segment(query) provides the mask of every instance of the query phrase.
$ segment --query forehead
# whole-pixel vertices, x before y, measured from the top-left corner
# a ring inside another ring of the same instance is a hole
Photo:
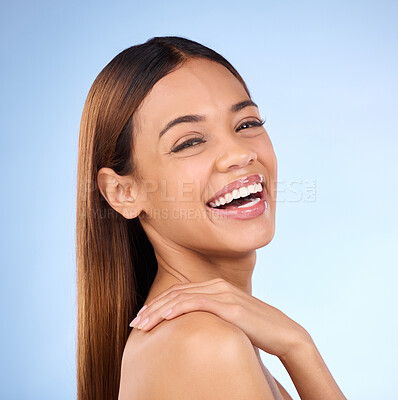
[[[212,113],[227,112],[231,105],[249,98],[241,83],[228,69],[219,63],[204,59],[190,59],[181,67],[165,76],[157,82],[141,104],[135,115],[141,127],[145,130],[159,129],[172,118],[184,114],[198,113],[211,115]]]

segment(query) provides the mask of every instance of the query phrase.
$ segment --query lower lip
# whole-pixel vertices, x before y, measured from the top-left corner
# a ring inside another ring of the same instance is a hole
[[[226,209],[222,209],[205,206],[208,208],[216,215],[221,218],[229,218],[241,220],[251,219],[257,217],[261,215],[268,209],[268,205],[265,194],[264,189],[261,193],[260,201],[255,204],[251,206],[240,208],[236,206],[231,206]]]

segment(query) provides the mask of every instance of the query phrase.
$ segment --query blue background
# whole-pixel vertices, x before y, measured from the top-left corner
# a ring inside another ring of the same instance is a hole
[[[305,327],[310,333],[338,384],[349,399],[398,399],[396,378],[398,353],[396,344],[397,324],[397,160],[397,1],[207,1],[129,1],[64,1],[2,2],[1,7],[1,191],[2,225],[0,243],[1,258],[0,303],[2,317],[0,383],[1,399],[75,399],[75,225],[77,146],[80,117],[88,90],[100,70],[119,52],[154,36],[181,35],[205,44],[224,55],[241,73],[262,113],[267,119],[266,126],[277,154],[279,187],[275,238],[269,245],[258,251],[258,260],[253,277],[253,295],[278,308]],[[299,396],[278,358],[262,353],[265,364],[296,400]]]

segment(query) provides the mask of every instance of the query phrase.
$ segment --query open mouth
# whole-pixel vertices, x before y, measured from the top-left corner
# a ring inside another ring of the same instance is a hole
[[[250,207],[254,205],[264,198],[264,182],[254,183],[234,189],[228,192],[221,196],[219,196],[206,204],[209,207],[217,209],[240,208]]]

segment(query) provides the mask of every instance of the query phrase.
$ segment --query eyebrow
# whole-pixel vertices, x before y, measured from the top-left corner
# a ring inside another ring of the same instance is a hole
[[[161,131],[159,135],[159,139],[170,129],[176,125],[181,123],[200,122],[206,120],[205,115],[195,114],[180,116],[170,121]],[[249,106],[253,106],[258,108],[257,104],[250,100],[245,100],[235,104],[230,107],[229,112],[231,113],[235,113]]]

